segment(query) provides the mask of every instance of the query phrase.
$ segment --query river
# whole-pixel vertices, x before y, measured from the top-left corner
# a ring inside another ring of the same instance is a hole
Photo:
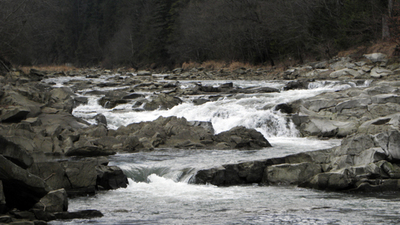
[[[78,94],[89,98],[88,104],[75,107],[73,114],[86,120],[91,123],[95,123],[93,116],[100,113],[106,116],[109,129],[114,129],[131,123],[154,120],[161,116],[171,116],[184,117],[190,121],[208,121],[212,123],[216,134],[240,125],[250,128],[255,128],[267,138],[273,147],[259,150],[203,150],[157,149],[153,151],[128,154],[118,154],[110,157],[110,165],[118,165],[130,179],[127,189],[100,192],[95,196],[74,198],[69,200],[69,211],[92,209],[100,210],[105,216],[101,218],[67,221],[54,221],[49,224],[226,224],[396,224],[400,222],[399,207],[400,196],[391,193],[375,194],[356,194],[329,192],[299,188],[294,186],[261,186],[257,184],[245,186],[219,187],[211,185],[195,185],[190,183],[190,179],[199,169],[208,168],[230,163],[283,156],[294,153],[329,148],[340,144],[340,140],[322,140],[300,137],[293,123],[281,113],[272,109],[275,105],[313,96],[325,92],[330,92],[358,86],[368,86],[368,81],[361,84],[339,81],[322,81],[310,83],[309,88],[305,90],[297,90],[283,91],[286,81],[180,81],[181,88],[189,87],[197,82],[214,86],[229,82],[238,87],[274,87],[282,90],[280,93],[236,94],[223,94],[206,103],[199,105],[192,103],[196,99],[211,96],[186,96],[182,98],[183,103],[171,109],[150,111],[132,110],[133,103],[119,105],[113,109],[105,109],[96,102],[102,95],[89,94],[93,89],[102,91],[117,89],[95,87],[88,89],[77,90]],[[71,80],[89,80],[84,77],[49,78],[44,82],[53,82],[57,86],[63,86]],[[91,83],[107,82],[111,75],[90,79]],[[148,99],[154,95],[150,92],[142,92]]]

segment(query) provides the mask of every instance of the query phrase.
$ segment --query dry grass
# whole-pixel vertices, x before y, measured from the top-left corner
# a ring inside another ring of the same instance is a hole
[[[227,71],[233,71],[242,68],[250,69],[267,68],[267,66],[259,66],[253,65],[249,63],[238,62],[236,61],[228,63],[228,62],[223,61],[219,61],[209,60],[211,61],[206,61],[200,64],[201,63],[191,62],[186,62],[182,64],[181,68],[186,69],[184,70],[189,70],[193,68],[197,68],[201,67],[210,70],[218,70],[223,69]]]
[[[77,69],[77,68],[71,65],[67,64],[63,65],[45,65],[33,66],[27,67],[29,66],[24,66],[20,68],[23,72],[27,74],[29,73],[31,69],[35,69],[40,71],[53,72],[64,72],[73,71]]]
[[[189,61],[191,62],[185,62],[182,64],[182,68],[186,70],[198,67],[200,67],[200,64],[195,62]]]
[[[216,69],[220,69],[226,67],[227,63],[222,61],[215,61],[211,60],[213,61],[207,61],[202,63],[201,66],[202,67],[208,69],[214,70]]]
[[[337,56],[340,57],[353,56],[358,57],[362,57],[363,54],[378,53],[382,53],[388,55],[389,57],[394,55],[397,43],[392,41],[380,41],[368,46],[361,46],[344,51],[339,52]]]

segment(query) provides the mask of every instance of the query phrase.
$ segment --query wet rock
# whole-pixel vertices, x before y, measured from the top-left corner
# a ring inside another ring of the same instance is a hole
[[[128,100],[124,99],[115,99],[108,97],[102,97],[99,101],[98,103],[105,108],[110,109],[114,108],[119,105],[121,104],[125,104],[129,102]]]
[[[126,176],[120,168],[115,166],[108,166],[100,165],[96,167],[97,175],[97,188],[99,189],[106,190],[122,188],[126,188],[127,187],[128,181]]]
[[[214,140],[217,142],[222,142],[227,143],[234,149],[258,149],[266,147],[271,147],[270,143],[268,142],[262,134],[257,131],[253,129],[249,129],[242,126],[237,127],[231,129],[231,130],[224,132],[221,133],[215,136]]]
[[[94,117],[97,123],[97,125],[103,124],[103,125],[107,126],[107,121],[106,117],[102,114],[98,114]]]
[[[322,172],[321,165],[316,164],[312,163],[301,163],[297,164],[284,164],[274,165],[267,167],[264,173],[263,183],[272,184],[281,184],[279,185],[286,184],[298,184],[308,180],[312,178],[316,175]]]
[[[106,156],[112,155],[116,154],[116,152],[110,149],[105,149],[101,147],[95,146],[81,146],[83,147],[72,148],[65,152],[65,156],[74,156],[87,157]]]
[[[315,176],[309,181],[304,182],[304,183],[300,185],[303,187],[308,187],[316,189],[337,191],[344,190],[351,188],[355,182],[354,177],[354,175],[347,169],[338,170],[338,171],[322,173],[318,174]]]
[[[283,89],[285,90],[302,89],[308,89],[308,88],[310,81],[311,80],[305,79],[298,79],[300,80],[291,81],[287,83]]]
[[[393,71],[390,70],[377,67],[373,68],[370,72],[370,76],[374,78],[380,78],[391,75],[392,73],[393,75]]]
[[[101,211],[96,210],[81,210],[83,211],[69,212],[62,212],[56,213],[54,214],[57,220],[64,220],[81,219],[87,219],[101,217],[105,216],[100,212]]]
[[[173,108],[173,107],[182,103],[182,101],[180,98],[172,96],[162,93],[160,93],[157,97],[152,100],[144,105],[144,109],[146,110],[167,109]]]

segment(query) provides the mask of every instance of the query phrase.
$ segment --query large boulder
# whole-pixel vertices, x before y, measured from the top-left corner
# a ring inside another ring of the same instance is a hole
[[[321,165],[313,163],[299,163],[297,164],[285,164],[273,165],[266,168],[264,174],[263,182],[269,184],[281,184],[279,185],[288,184],[297,184],[301,183],[310,179],[316,175],[322,172]]]
[[[28,170],[29,172],[38,176],[45,180],[47,184],[51,189],[55,190],[70,186],[68,178],[66,175],[64,167],[62,167],[61,163],[56,161],[44,161],[40,162],[35,162]]]
[[[393,130],[386,132],[380,133],[374,136],[375,142],[379,146],[383,149],[384,152],[388,155],[389,159],[394,160],[400,160],[400,132],[397,130]]]
[[[364,54],[363,56],[369,60],[374,63],[383,62],[387,62],[388,58],[387,60],[387,55],[386,55],[382,53],[373,53],[369,54]]]
[[[271,146],[267,139],[259,132],[254,129],[249,129],[242,126],[238,126],[238,127],[233,128],[229,131],[223,132],[215,136],[214,139],[217,142],[223,142],[228,144],[231,148],[238,149],[258,149],[266,147],[271,147]]]
[[[26,118],[30,112],[30,109],[23,106],[9,106],[11,107],[4,108],[1,110],[0,121],[4,123],[16,123],[21,122],[21,121],[26,119]]]
[[[97,175],[97,188],[100,189],[106,190],[115,189],[122,188],[120,187],[126,188],[128,183],[128,181],[126,176],[120,168],[115,166],[108,166],[100,165],[96,167]]]
[[[3,182],[4,194],[7,200],[7,205],[9,208],[28,209],[38,202],[41,198],[47,194],[50,190],[49,186],[45,182],[44,180],[30,173],[24,169],[15,164],[8,160],[3,156],[0,155],[0,178]]]
[[[0,135],[0,154],[19,166],[25,169],[29,167],[33,164],[33,159],[31,155],[22,147],[9,140],[7,137],[4,137]]]
[[[160,93],[158,96],[149,102],[148,102],[144,105],[144,109],[146,110],[167,109],[173,108],[173,107],[182,103],[182,101],[180,98],[169,95],[164,93]]]
[[[59,189],[57,190],[51,191],[41,199],[40,200],[39,202],[34,205],[33,209],[48,212],[63,212],[68,210],[68,203],[67,192],[63,189]]]
[[[64,187],[70,197],[91,194],[95,194],[96,188],[97,173],[96,168],[98,164],[97,160],[89,159],[78,161],[71,161],[61,162],[62,165],[65,171],[65,174],[67,178],[68,182]]]
[[[347,169],[343,169],[335,171],[323,173],[320,173],[316,175],[309,181],[304,182],[301,186],[306,187],[314,188],[315,189],[328,190],[337,191],[349,189],[355,184],[354,174],[353,174],[346,168]]]

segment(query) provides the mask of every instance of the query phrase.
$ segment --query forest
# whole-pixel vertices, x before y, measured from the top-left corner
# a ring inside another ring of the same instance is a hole
[[[125,66],[135,68],[143,68],[172,67],[187,62],[221,61],[228,62],[237,61],[260,65],[272,65],[287,58],[292,58],[301,62],[309,56],[316,59],[331,58],[341,50],[387,38],[399,42],[400,13],[399,0],[216,0],[0,0],[0,58],[15,65],[56,65],[68,63],[78,67],[99,66],[110,68]]]

